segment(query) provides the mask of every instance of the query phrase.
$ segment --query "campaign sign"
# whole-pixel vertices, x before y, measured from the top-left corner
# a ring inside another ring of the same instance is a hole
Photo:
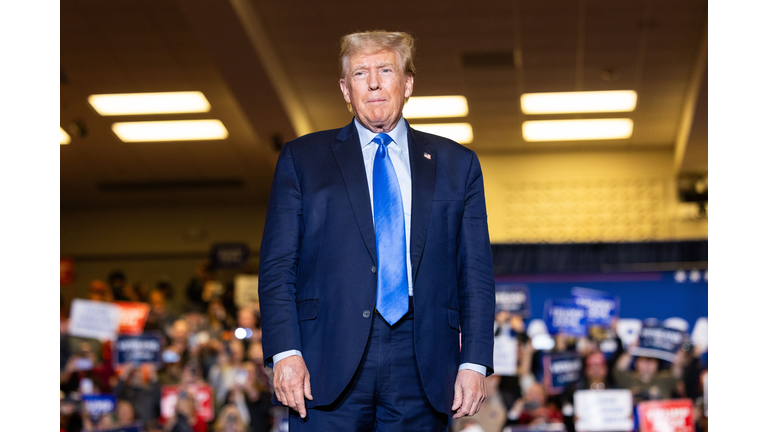
[[[584,306],[578,305],[573,299],[548,299],[545,304],[544,316],[547,328],[550,334],[564,334],[578,337],[587,335],[587,310]]]
[[[136,422],[132,424],[127,426],[105,429],[100,429],[95,432],[144,432],[145,430],[141,422]]]
[[[258,275],[239,274],[234,277],[234,299],[235,305],[239,308],[250,306],[253,303],[258,303]]]
[[[161,413],[161,417],[164,421],[170,418],[174,415],[176,405],[179,398],[180,391],[184,390],[195,397],[195,406],[198,416],[207,422],[213,421],[214,417],[213,398],[213,393],[211,385],[192,385],[183,386],[175,385],[165,385],[161,387],[161,401],[160,405]]]
[[[118,332],[121,334],[141,334],[144,328],[149,312],[150,308],[148,304],[140,302],[115,302],[118,308],[119,314],[119,321]]]
[[[513,376],[517,375],[517,350],[518,346],[516,338],[510,335],[509,329],[502,332],[494,338],[493,365],[495,375],[504,376]]]
[[[115,396],[108,394],[102,394],[98,395],[83,395],[82,398],[85,409],[89,416],[95,421],[105,414],[109,414],[115,410],[116,402]]]
[[[684,334],[679,330],[658,326],[645,326],[640,330],[639,342],[638,346],[630,348],[630,354],[635,356],[650,357],[670,361],[674,361],[675,355],[681,347],[684,341]]]
[[[575,352],[562,352],[558,353],[547,354],[542,357],[543,381],[549,395],[553,395],[562,393],[568,384],[575,382],[579,379],[582,368],[582,361],[580,355]]]
[[[212,245],[210,252],[210,259],[213,266],[217,268],[241,268],[247,261],[250,253],[249,246],[244,243],[218,243]]]
[[[527,285],[519,284],[497,283],[495,288],[496,312],[507,311],[514,314],[518,314],[525,318],[529,318],[531,311],[529,290]]]
[[[621,390],[579,390],[574,393],[574,414],[576,431],[603,431],[607,432],[618,431],[630,431],[634,429],[633,398],[631,390]]]
[[[113,356],[118,366],[127,363],[151,363],[160,364],[161,341],[159,334],[147,333],[141,335],[119,335],[114,346],[115,355]]]
[[[586,288],[574,287],[571,291],[574,301],[587,309],[587,326],[611,327],[613,319],[618,317],[619,302],[618,297],[613,296],[605,292]]]
[[[693,419],[693,402],[689,399],[678,399],[674,400],[653,401],[641,402],[638,405],[639,427],[641,432],[694,432]]]
[[[113,340],[118,329],[119,321],[119,309],[114,303],[87,300],[83,299],[73,299],[71,306],[70,323],[69,321],[68,331],[70,335],[101,340]]]

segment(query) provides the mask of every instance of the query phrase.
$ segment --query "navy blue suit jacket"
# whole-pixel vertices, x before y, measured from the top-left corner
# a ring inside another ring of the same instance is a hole
[[[349,383],[362,358],[371,328],[376,297],[377,261],[373,218],[361,147],[354,122],[343,128],[309,134],[285,144],[279,156],[272,186],[260,254],[259,292],[265,362],[270,366],[272,355],[292,349],[301,350],[310,374],[313,401],[306,401],[309,407],[331,404]],[[408,128],[412,183],[411,252],[416,356],[423,389],[434,409],[449,414],[459,364],[467,362],[486,366],[492,373],[493,327],[495,302],[493,270],[481,169],[475,153],[451,140]]]

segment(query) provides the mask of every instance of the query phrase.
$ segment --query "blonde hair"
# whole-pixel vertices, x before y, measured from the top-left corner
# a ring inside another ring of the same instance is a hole
[[[407,33],[401,32],[388,32],[380,30],[374,30],[345,35],[341,40],[340,67],[341,78],[345,78],[349,65],[349,59],[354,56],[363,53],[372,53],[384,50],[389,50],[397,53],[401,62],[400,66],[405,74],[415,77],[416,73],[413,61],[413,56],[415,49],[415,41],[413,37]]]

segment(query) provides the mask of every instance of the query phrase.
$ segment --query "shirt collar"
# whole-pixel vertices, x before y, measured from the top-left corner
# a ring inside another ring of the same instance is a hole
[[[393,139],[393,141],[402,151],[407,151],[407,132],[408,130],[406,120],[401,116],[394,129],[386,133]],[[354,123],[360,139],[361,147],[364,148],[370,144],[373,139],[379,133],[375,133],[366,128],[355,118]]]

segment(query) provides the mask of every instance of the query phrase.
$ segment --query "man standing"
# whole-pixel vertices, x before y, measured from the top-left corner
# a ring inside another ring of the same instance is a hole
[[[476,414],[485,396],[484,377],[492,372],[494,302],[494,281],[481,169],[475,153],[450,140],[413,130],[402,116],[402,108],[414,89],[413,40],[408,34],[375,31],[346,35],[342,40],[340,88],[355,120],[344,128],[309,134],[285,144],[277,162],[260,253],[259,287],[265,364],[274,367],[274,386],[277,400],[291,408],[290,425],[291,431],[445,431],[451,414],[454,418]]]

